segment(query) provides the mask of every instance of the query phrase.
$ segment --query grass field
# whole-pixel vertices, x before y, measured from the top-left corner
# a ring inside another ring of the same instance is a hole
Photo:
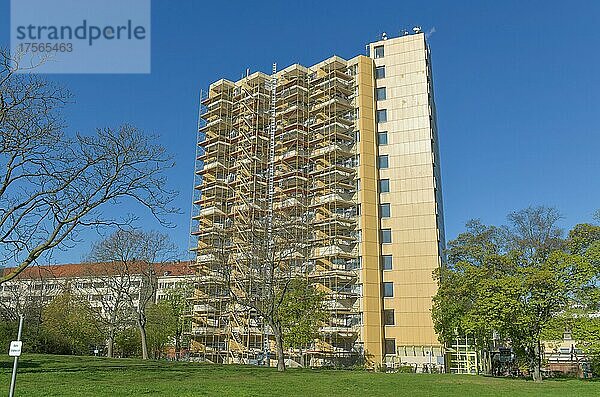
[[[468,375],[392,374],[373,373],[358,371],[345,371],[294,369],[282,374],[270,369],[241,366],[223,366],[188,363],[175,363],[122,359],[36,355],[25,355],[21,358],[15,396],[87,396],[91,397],[112,396],[289,396],[341,396],[345,397],[392,396],[594,396],[600,396],[600,381],[562,380],[549,380],[537,385],[530,381],[510,379],[499,379]],[[6,356],[0,360],[0,396],[8,395],[12,360]]]

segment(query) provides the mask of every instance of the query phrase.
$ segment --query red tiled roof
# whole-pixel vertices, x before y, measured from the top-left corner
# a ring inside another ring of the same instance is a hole
[[[65,278],[82,277],[100,275],[112,275],[122,273],[123,264],[116,262],[108,263],[86,263],[72,264],[50,265],[31,265],[18,275],[16,279],[61,278]],[[162,263],[155,264],[155,271],[158,276],[175,276],[194,275],[194,269],[190,267],[190,261]],[[133,274],[140,274],[145,265],[143,262],[128,263],[127,270]],[[4,275],[8,274],[13,268],[2,268],[0,272]]]

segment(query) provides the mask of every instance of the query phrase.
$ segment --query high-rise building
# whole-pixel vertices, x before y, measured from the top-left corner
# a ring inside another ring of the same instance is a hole
[[[304,352],[303,363],[334,365],[365,359],[371,366],[413,364],[419,367],[442,365],[443,351],[434,331],[430,309],[437,286],[433,273],[442,263],[444,235],[439,153],[430,56],[424,33],[413,33],[368,44],[368,56],[360,55],[348,60],[334,56],[308,68],[297,64],[269,74],[254,72],[235,82],[223,79],[212,83],[201,99],[192,236],[196,239],[198,286],[196,295],[194,337],[197,352],[208,361],[261,363],[272,344],[269,329],[258,314],[231,297],[230,288],[248,292],[252,277],[266,260],[261,251],[265,247],[280,268],[305,278],[327,296],[325,304],[330,317],[319,330],[319,338]],[[299,361],[292,351],[289,358]]]

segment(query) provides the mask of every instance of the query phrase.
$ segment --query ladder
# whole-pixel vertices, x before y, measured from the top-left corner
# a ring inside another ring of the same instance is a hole
[[[277,71],[277,64],[273,63],[270,85],[271,102],[270,107],[269,142],[268,179],[268,203],[267,226],[267,259],[265,276],[267,284],[272,282],[273,273],[272,263],[270,263],[274,258],[273,221],[274,183],[275,161],[275,135],[277,126],[276,119],[277,93],[277,79],[276,75]],[[265,364],[269,367],[269,355],[270,351],[269,336],[269,327],[263,320],[263,345]]]
[[[276,91],[277,83],[277,79],[276,75],[277,69],[277,64],[273,63],[270,85],[271,96],[270,117],[269,140],[268,180],[268,217],[267,222],[268,252],[270,257],[272,253],[271,251],[273,247],[273,212],[274,190],[275,152],[276,117],[277,95]]]

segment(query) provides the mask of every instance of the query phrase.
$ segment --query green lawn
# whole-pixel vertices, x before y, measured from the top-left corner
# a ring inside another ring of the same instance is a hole
[[[600,382],[573,380],[549,380],[539,384],[524,380],[500,379],[463,375],[397,374],[372,373],[359,371],[307,370],[290,370],[282,374],[270,369],[241,366],[223,366],[188,363],[172,363],[140,360],[38,355],[25,354],[21,359],[15,396],[94,396],[220,396],[358,396],[362,397],[375,396],[540,396],[600,396]],[[0,396],[8,395],[12,359],[6,356],[0,360]]]

